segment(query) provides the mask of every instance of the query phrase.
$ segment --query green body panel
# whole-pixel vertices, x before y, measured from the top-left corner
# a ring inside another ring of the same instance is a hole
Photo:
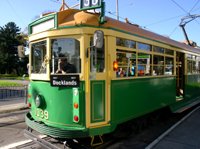
[[[99,122],[104,121],[105,121],[105,81],[91,81],[91,123]]]
[[[64,129],[72,129],[76,128],[77,129],[85,127],[85,102],[84,83],[80,81],[79,94],[79,123],[74,123],[73,120],[73,88],[59,87],[51,87],[50,83],[48,82],[36,81],[31,81],[29,89],[29,93],[31,96],[28,101],[31,103],[31,112],[30,110],[31,115],[36,121],[40,121],[50,126],[59,128]],[[38,94],[42,96],[43,98],[43,103],[41,107],[37,108],[35,104],[35,98]],[[47,111],[48,113],[48,119],[47,116],[43,116],[42,111]]]
[[[163,78],[150,78],[123,80],[113,80],[111,83],[111,106],[112,116],[111,114],[112,123],[118,124],[131,119],[138,117],[147,113],[155,110],[169,105],[175,102],[176,90],[176,81],[174,77],[165,77]]]
[[[185,99],[188,100],[194,99],[200,97],[200,76],[199,74],[197,75],[191,75],[185,76],[187,81],[186,80],[185,87]]]
[[[185,75],[184,78],[185,78],[185,82],[184,91],[183,100],[179,101],[178,101],[172,105],[170,107],[173,112],[179,112],[179,109],[185,108],[183,110],[188,108],[186,107],[190,107],[200,102],[200,75]],[[180,113],[182,111],[181,109]]]
[[[89,129],[85,127],[86,120],[85,113],[85,82],[80,82],[79,92],[79,96],[73,97],[73,88],[57,87],[51,87],[49,82],[37,81],[31,81],[29,88],[29,94],[32,97],[28,99],[28,102],[31,103],[31,111],[27,114],[25,119],[28,126],[33,129],[41,133],[57,138],[75,138],[91,136],[112,132],[114,128],[109,126],[102,127]],[[91,98],[91,110],[93,110],[91,114],[91,122],[100,122],[105,120],[105,81],[91,81]],[[78,113],[80,119],[78,123],[75,123],[72,116],[78,112],[73,110],[73,101],[77,101],[76,97],[79,97],[79,107],[80,109]],[[43,106],[39,108],[36,107],[35,102],[35,98],[38,94],[42,96],[45,102],[43,102]],[[36,111],[39,109],[43,111],[48,111],[48,119],[42,118],[40,114],[38,116]]]

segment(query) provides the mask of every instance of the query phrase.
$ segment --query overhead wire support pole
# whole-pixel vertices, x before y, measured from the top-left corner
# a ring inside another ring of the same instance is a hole
[[[119,20],[119,9],[118,0],[116,0],[116,12],[117,20]]]
[[[181,19],[181,23],[179,25],[182,29],[187,42],[189,42],[187,43],[191,46],[193,45],[191,44],[186,31],[185,29],[185,25],[190,22],[197,18],[198,17],[200,17],[200,15],[191,15],[184,17]]]
[[[69,10],[70,8],[65,2],[65,0],[62,0],[62,4],[60,8],[60,11],[64,11],[65,9],[66,6]]]

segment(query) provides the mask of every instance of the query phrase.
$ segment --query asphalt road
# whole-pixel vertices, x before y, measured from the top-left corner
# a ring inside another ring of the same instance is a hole
[[[0,148],[6,147],[4,148],[9,148],[8,145],[18,142],[20,142],[26,140],[27,140],[24,136],[24,130],[26,127],[26,126],[24,122],[24,116],[26,112],[27,114],[27,110],[22,110],[24,111],[19,111],[11,113],[0,114]]]

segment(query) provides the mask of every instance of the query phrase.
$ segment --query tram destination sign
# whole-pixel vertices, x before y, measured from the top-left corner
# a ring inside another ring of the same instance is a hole
[[[52,75],[51,74],[50,79],[51,86],[60,87],[79,87],[80,83],[79,75]]]
[[[92,9],[101,8],[102,0],[80,0],[80,9],[83,10],[87,10]]]

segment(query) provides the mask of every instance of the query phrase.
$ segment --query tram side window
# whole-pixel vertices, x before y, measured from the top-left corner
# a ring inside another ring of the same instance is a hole
[[[137,75],[135,74],[136,72],[136,53],[134,52],[121,50],[117,50],[117,56],[116,54],[118,65],[118,69],[116,73],[116,76],[119,77],[131,77]]]
[[[65,74],[72,73],[79,73],[81,72],[81,68],[80,49],[80,42],[77,40],[73,38],[58,38],[56,39],[52,39],[51,42],[52,59],[51,66],[51,70],[52,74],[57,73]]]
[[[40,41],[42,42],[34,43],[31,45],[31,50],[32,54],[30,55],[32,55],[31,60],[31,73],[46,73],[46,64],[47,64],[45,59],[46,55],[46,41]]]
[[[104,44],[102,48],[96,48],[92,47],[90,50],[90,61],[91,59],[90,70],[92,72],[96,72],[100,73],[105,71],[105,49]],[[93,43],[93,38],[91,38],[90,43],[91,47]]]
[[[187,60],[187,74],[192,74],[192,61],[191,60]]]
[[[152,46],[148,44],[138,42],[138,49],[140,50],[151,51]]]
[[[187,57],[187,74],[199,74],[200,72],[200,57],[188,54]]]
[[[130,48],[134,48],[135,50],[136,46],[136,42],[135,41],[122,38],[116,38],[116,45],[119,46]]]
[[[170,55],[174,55],[174,51],[169,49],[165,49],[165,54]]]
[[[161,47],[155,46],[153,48],[154,53],[155,52],[160,53],[164,53],[165,49]]]
[[[153,60],[153,65],[154,63],[153,70],[153,75],[164,75],[164,56],[162,56],[154,55]]]
[[[165,73],[164,71],[165,75],[173,75],[174,73],[174,72],[173,69],[174,71],[173,67],[174,69],[173,64],[174,66],[173,58],[167,57],[165,57]]]
[[[138,66],[137,68],[138,76],[150,76],[151,74],[151,59],[152,59],[150,54],[140,53],[138,53]]]
[[[197,57],[196,68],[198,74],[200,74],[200,57]]]

